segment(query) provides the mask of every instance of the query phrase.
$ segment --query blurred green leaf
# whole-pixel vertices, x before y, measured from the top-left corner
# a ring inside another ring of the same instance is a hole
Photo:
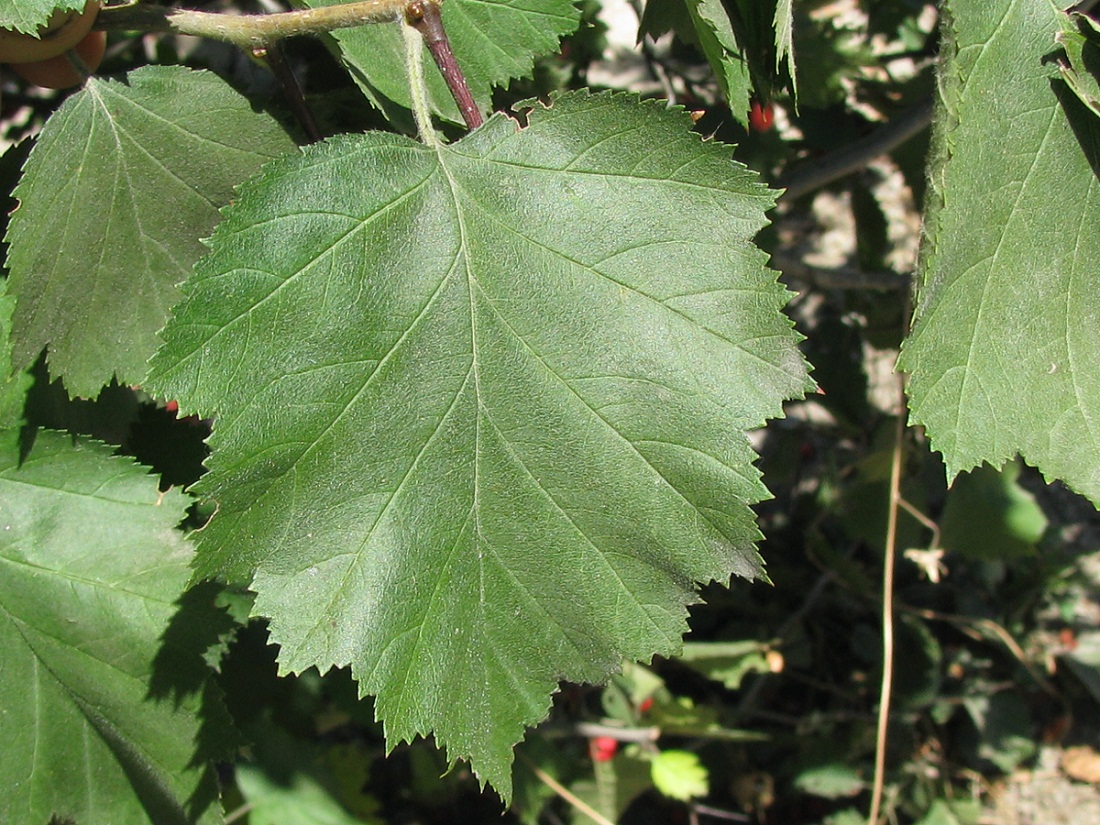
[[[696,753],[679,750],[662,750],[653,759],[651,765],[651,775],[654,786],[662,793],[671,798],[683,801],[705,796],[709,793],[709,772],[699,759]]]
[[[730,642],[686,642],[678,659],[693,669],[709,678],[721,683],[728,689],[735,690],[739,688],[744,677],[751,672],[768,672],[770,668],[767,657],[768,646],[755,640]]]
[[[1076,637],[1076,644],[1073,650],[1064,655],[1064,660],[1072,671],[1081,681],[1096,700],[1100,703],[1100,630],[1080,632]]]
[[[839,762],[831,762],[802,769],[794,776],[792,783],[800,792],[828,799],[835,799],[855,796],[864,790],[866,784],[858,771],[851,767]]]
[[[616,822],[639,795],[652,788],[651,765],[647,760],[620,751],[612,760],[595,764],[592,778],[579,780],[570,785],[570,791],[606,818]],[[571,808],[571,825],[596,825],[596,821],[578,809]]]
[[[941,523],[941,544],[947,551],[978,559],[1009,559],[1034,552],[1047,526],[1047,519],[1034,497],[1019,484],[1020,466],[1019,462],[1008,462],[1001,471],[985,465],[958,476],[950,489]]]
[[[936,799],[925,815],[915,825],[975,825],[980,821],[981,813],[981,803],[976,800],[950,800]]]
[[[1003,691],[986,695],[969,696],[963,702],[977,733],[975,756],[980,760],[987,760],[1003,773],[1010,773],[1027,760],[1034,756],[1038,747],[1035,738],[1035,721],[1024,699],[1017,691]]]

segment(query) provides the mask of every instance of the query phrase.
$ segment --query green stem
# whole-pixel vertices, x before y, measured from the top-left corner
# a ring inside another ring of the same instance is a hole
[[[162,32],[174,32],[227,42],[249,51],[292,36],[323,34],[338,29],[374,23],[394,22],[403,18],[407,0],[360,0],[356,2],[325,7],[267,14],[239,15],[160,7],[141,4],[105,8],[98,17],[96,28],[107,30]]]
[[[402,18],[401,28],[405,46],[406,65],[409,82],[413,114],[421,140],[427,145],[435,147],[441,145],[441,141],[432,124],[430,104],[423,71],[423,52],[424,40],[419,31]]]

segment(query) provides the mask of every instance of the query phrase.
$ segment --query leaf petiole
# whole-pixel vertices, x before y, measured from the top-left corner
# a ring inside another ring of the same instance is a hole
[[[405,19],[408,25],[420,32],[455,101],[458,106],[467,127],[472,130],[483,124],[483,119],[451,47],[443,24],[438,0],[411,0],[405,7]]]

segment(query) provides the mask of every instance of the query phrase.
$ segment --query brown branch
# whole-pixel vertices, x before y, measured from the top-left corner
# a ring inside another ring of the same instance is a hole
[[[468,128],[472,130],[483,124],[483,119],[449,43],[442,21],[439,3],[435,0],[412,0],[405,8],[405,17],[408,24],[421,33],[457,105]]]

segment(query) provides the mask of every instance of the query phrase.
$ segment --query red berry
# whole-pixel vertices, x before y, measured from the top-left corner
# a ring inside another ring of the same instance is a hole
[[[641,713],[646,713],[653,707],[654,701],[653,697],[647,697],[641,701],[638,706],[638,711]]]
[[[770,103],[762,104],[757,101],[752,101],[749,114],[749,124],[752,131],[759,133],[765,132],[772,129],[774,121],[774,110]]]
[[[604,736],[598,736],[590,740],[590,751],[593,760],[597,762],[606,762],[611,760],[614,756],[618,747],[618,741],[612,737]]]

